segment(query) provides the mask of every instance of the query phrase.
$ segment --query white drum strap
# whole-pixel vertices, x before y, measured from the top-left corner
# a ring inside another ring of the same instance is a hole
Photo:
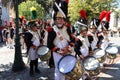
[[[87,49],[89,46],[90,45],[87,37],[83,38],[81,35],[77,37],[82,41],[84,47]]]
[[[39,46],[40,44],[39,36],[38,36],[37,32],[35,32],[31,31],[31,32],[33,36],[32,40],[30,41],[33,41],[34,46],[36,43],[36,46]]]
[[[54,26],[53,28],[59,38],[59,41],[63,48],[64,47],[65,47],[67,43],[68,43],[66,38],[65,38],[61,32],[57,27],[58,26]]]
[[[80,50],[81,52],[82,50],[81,54],[82,52],[82,55],[87,56],[88,55],[89,47],[88,49],[89,45],[89,42],[87,37],[85,38],[81,37],[83,36],[78,36],[78,37],[82,42],[83,44]],[[84,51],[83,52],[83,50],[84,50]]]
[[[92,49],[93,51],[96,46],[98,41],[98,40],[96,32],[94,35],[93,33],[93,39],[94,39],[91,44]]]
[[[98,39],[97,36],[96,32],[94,35],[94,39],[97,44]]]

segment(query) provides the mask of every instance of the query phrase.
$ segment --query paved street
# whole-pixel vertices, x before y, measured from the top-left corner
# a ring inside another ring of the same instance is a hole
[[[118,51],[117,58],[110,64],[108,64],[98,76],[100,78],[97,80],[120,80],[120,37],[115,36],[114,38],[112,37],[108,38],[110,39],[110,44],[111,42],[113,46],[117,46],[118,47]]]
[[[1,43],[0,44],[0,80],[54,80],[54,68],[50,68],[48,67],[46,62],[43,62],[39,61],[39,68],[41,72],[40,74],[35,74],[35,76],[34,77],[30,77],[29,74],[29,68],[27,62],[28,60],[26,59],[28,58],[23,56],[23,60],[26,65],[26,69],[22,71],[18,72],[12,72],[12,70],[11,70],[14,59],[14,49],[9,49],[4,45]],[[120,80],[120,55],[118,54],[116,59],[114,60],[112,64],[108,64],[97,77],[98,77],[98,80]],[[111,42],[113,46],[117,46],[119,49],[119,54],[120,52],[120,37],[110,37],[110,44]],[[23,49],[22,52],[25,52]]]
[[[29,74],[29,67],[27,63],[28,60],[27,57],[24,57],[24,53],[23,56],[23,60],[26,65],[26,69],[20,72],[14,72],[11,70],[13,62],[14,62],[14,52],[15,54],[14,49],[8,49],[5,45],[1,44],[0,43],[1,48],[0,46],[0,80],[54,80],[53,76],[54,70],[54,68],[48,68],[47,64],[48,63],[39,61],[39,68],[41,72],[40,74],[35,74],[35,75],[34,77],[30,77]],[[26,51],[22,50],[23,53],[25,52]]]

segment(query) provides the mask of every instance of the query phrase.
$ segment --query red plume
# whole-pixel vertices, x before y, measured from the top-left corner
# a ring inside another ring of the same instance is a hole
[[[41,22],[40,19],[37,20],[38,24],[42,23]]]
[[[53,28],[51,27],[49,27],[45,29],[49,32],[53,31]]]
[[[86,18],[86,11],[84,10],[80,10],[79,15],[84,18]]]
[[[66,0],[67,5],[69,2],[69,0]]]
[[[14,23],[10,22],[10,26],[14,25],[12,24]]]
[[[111,12],[109,10],[106,14],[106,21],[109,22],[110,20],[110,16]]]
[[[41,20],[40,23],[40,25],[43,25],[45,22]]]
[[[23,24],[26,24],[27,21],[25,20],[23,20]]]
[[[66,27],[70,28],[70,24],[66,22]]]
[[[102,11],[100,14],[99,18],[102,22],[102,20],[106,15],[107,11]]]
[[[21,19],[24,20],[24,16],[22,16]]]

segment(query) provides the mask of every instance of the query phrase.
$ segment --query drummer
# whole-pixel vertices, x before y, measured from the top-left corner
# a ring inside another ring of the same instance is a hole
[[[100,49],[101,47],[104,51],[108,46],[109,42],[108,35],[108,29],[103,26],[102,26],[101,30],[98,34],[98,41],[99,39],[98,44],[100,45]],[[104,24],[103,22],[102,24]]]
[[[92,50],[90,46],[90,44],[88,40],[87,33],[88,30],[87,25],[79,25],[80,29],[79,28],[80,33],[77,37],[76,41],[75,42],[75,50],[76,54],[80,56],[81,59],[83,59],[88,56],[92,54],[90,53]]]
[[[105,15],[104,19],[99,18],[101,19],[100,27],[98,35],[98,44],[100,45],[100,49],[101,47],[104,51],[108,46],[109,43],[108,34],[109,29],[108,31],[109,27],[110,15],[110,14],[109,10],[107,13],[106,11],[106,17]],[[103,13],[99,14],[102,15],[102,14]]]
[[[64,55],[70,54],[70,50],[69,50],[71,46],[70,44],[72,43],[71,40],[72,40],[71,33],[71,29],[69,25],[69,27],[65,25],[66,21],[65,23],[66,16],[64,13],[63,15],[61,11],[56,11],[54,15],[54,24],[52,28],[51,26],[48,30],[48,37],[47,44],[49,48],[49,49],[53,51],[53,56],[55,67],[55,74],[54,72],[55,79],[53,80],[65,80],[65,75],[61,73],[58,69],[58,63],[59,61],[63,56]],[[59,8],[55,5],[54,6],[55,8]],[[61,2],[60,2],[61,4],[63,3]]]
[[[82,59],[83,59],[88,56],[92,54],[92,49],[88,40],[87,32],[88,30],[88,26],[85,24],[87,24],[86,19],[85,17],[80,17],[80,18],[76,23],[78,24],[79,32],[80,32],[78,36],[77,34],[77,37],[75,41],[75,51],[78,56]],[[81,12],[81,11],[80,10],[80,12]]]
[[[27,49],[29,49],[28,52],[28,57],[30,61],[30,65],[29,63],[30,67],[30,73],[29,71],[30,75],[30,76],[34,76],[34,71],[37,73],[40,73],[40,70],[38,68],[38,53],[37,55],[36,51],[38,47],[39,45],[40,47],[40,43],[39,36],[37,30],[37,25],[33,22],[31,25],[31,31],[30,29],[29,34],[27,34],[29,38],[28,39],[29,45],[27,46],[31,47]],[[34,68],[35,68],[36,69],[34,69]]]
[[[87,33],[88,38],[90,45],[93,51],[95,48],[97,48],[98,39],[97,32],[98,32],[97,29],[100,23],[100,20],[96,18],[92,18],[89,28],[89,29]]]

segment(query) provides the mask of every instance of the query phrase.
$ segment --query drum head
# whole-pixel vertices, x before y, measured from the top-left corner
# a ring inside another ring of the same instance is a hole
[[[49,48],[46,46],[40,46],[37,51],[38,55],[42,56],[46,54],[47,52],[48,54]]]
[[[94,52],[93,56],[96,58],[100,58],[104,56],[105,55],[105,51],[101,49],[96,49]]]
[[[117,54],[118,52],[118,48],[116,47],[110,46],[112,47],[107,47],[106,52],[110,54]]]
[[[88,57],[83,61],[83,65],[86,70],[94,70],[99,67],[99,61],[94,57]]]
[[[74,69],[76,62],[76,58],[74,56],[70,55],[67,55],[63,57],[59,60],[58,65],[58,70],[62,73],[66,74],[70,72]]]

